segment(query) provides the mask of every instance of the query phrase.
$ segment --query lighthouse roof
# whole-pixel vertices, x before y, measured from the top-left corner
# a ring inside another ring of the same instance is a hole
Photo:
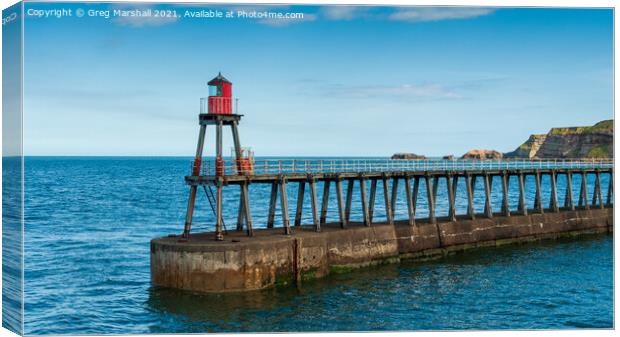
[[[215,85],[219,84],[223,82],[231,84],[233,84],[223,76],[222,75],[220,71],[217,76],[210,81],[209,80],[208,85]]]

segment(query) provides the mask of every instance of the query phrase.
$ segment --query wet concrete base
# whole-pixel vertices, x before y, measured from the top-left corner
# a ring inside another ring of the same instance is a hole
[[[323,225],[321,232],[317,233],[312,226],[294,227],[292,235],[284,235],[282,228],[254,230],[254,237],[247,237],[244,232],[230,231],[225,236],[225,241],[214,241],[214,233],[193,233],[187,241],[177,236],[157,238],[151,241],[151,276],[153,285],[202,292],[219,292],[256,290],[280,284],[302,282],[306,279],[323,277],[331,273],[345,272],[355,268],[385,263],[395,263],[405,258],[429,259],[472,248],[493,246],[591,233],[611,232],[613,228],[613,208],[600,209],[562,210],[556,213],[504,216],[496,215],[492,218],[477,216],[475,220],[458,217],[453,223],[440,218],[436,224],[419,221],[412,227],[405,221],[397,221],[395,225],[377,224],[367,227],[359,223],[352,223],[344,230],[337,224]]]

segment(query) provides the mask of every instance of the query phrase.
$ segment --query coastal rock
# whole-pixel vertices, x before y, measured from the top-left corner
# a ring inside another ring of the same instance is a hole
[[[503,154],[501,152],[493,150],[478,149],[474,149],[469,151],[461,157],[461,159],[480,160],[502,159],[503,158]]]
[[[393,155],[392,155],[391,159],[395,159],[412,160],[419,160],[426,159],[426,156],[422,155],[418,155],[413,153],[397,153]]]
[[[553,128],[545,135],[531,135],[527,141],[514,151],[505,154],[506,158],[524,158],[528,159],[535,158],[543,159],[554,158],[613,158],[613,120],[606,120],[589,127],[575,127]]]
[[[454,160],[455,158],[455,156],[453,155],[445,155],[447,156],[443,156],[442,159],[445,160]]]

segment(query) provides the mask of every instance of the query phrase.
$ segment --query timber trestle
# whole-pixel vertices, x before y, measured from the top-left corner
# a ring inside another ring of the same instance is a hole
[[[204,175],[194,174],[185,177],[186,183],[193,189],[200,185],[212,185],[218,188],[216,196],[216,239],[221,240],[222,206],[221,189],[225,186],[240,186],[240,195],[237,230],[246,230],[248,237],[253,235],[249,189],[249,184],[269,184],[271,188],[267,221],[267,228],[273,228],[276,222],[275,211],[279,203],[283,233],[289,235],[296,226],[309,225],[318,233],[326,223],[330,197],[336,195],[339,225],[344,228],[350,225],[352,209],[358,207],[362,215],[361,225],[370,226],[377,223],[394,223],[394,215],[397,209],[397,200],[400,186],[405,190],[408,225],[415,226],[418,221],[437,223],[438,189],[442,181],[446,193],[440,196],[447,199],[447,221],[455,221],[459,218],[474,219],[478,217],[491,218],[495,215],[507,216],[581,209],[613,207],[613,169],[607,164],[593,163],[590,168],[540,168],[389,171],[383,172],[302,173],[254,174],[250,171],[241,171],[237,174]],[[465,185],[466,211],[462,214],[457,213],[457,188]],[[297,186],[294,219],[290,220],[289,197],[287,193],[289,184]],[[375,201],[379,196],[385,204],[385,218],[375,219]],[[477,214],[475,193],[481,186],[484,197],[484,211]],[[517,207],[510,207],[510,183],[516,184],[519,194]],[[526,182],[528,177],[533,177],[534,193],[533,203],[528,205]],[[567,185],[562,205],[558,200],[558,182],[561,178]],[[305,210],[312,212],[312,223],[303,223],[301,213]],[[601,175],[609,175],[606,195],[602,194]],[[493,212],[493,198],[501,198],[501,212]],[[415,217],[421,206],[426,207],[427,218],[422,219]],[[573,191],[573,179],[577,175],[581,181],[578,191]],[[592,175],[594,179],[593,192],[589,196],[588,179]],[[492,182],[499,182],[501,193],[493,193]],[[353,196],[356,192],[359,196],[359,205],[353,205]],[[190,223],[186,222],[187,239],[191,223],[191,215],[187,214]],[[549,205],[543,205],[543,194],[548,194]],[[427,199],[422,206],[419,202],[422,193]],[[318,193],[319,183],[323,186],[320,201]],[[309,205],[305,205],[305,193],[309,193]],[[382,187],[378,192],[379,182]]]

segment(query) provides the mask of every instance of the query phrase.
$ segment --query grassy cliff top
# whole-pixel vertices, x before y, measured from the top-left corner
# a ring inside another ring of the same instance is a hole
[[[564,135],[573,134],[596,133],[613,133],[613,120],[606,120],[599,122],[592,126],[574,127],[552,128],[549,133],[551,135]]]

